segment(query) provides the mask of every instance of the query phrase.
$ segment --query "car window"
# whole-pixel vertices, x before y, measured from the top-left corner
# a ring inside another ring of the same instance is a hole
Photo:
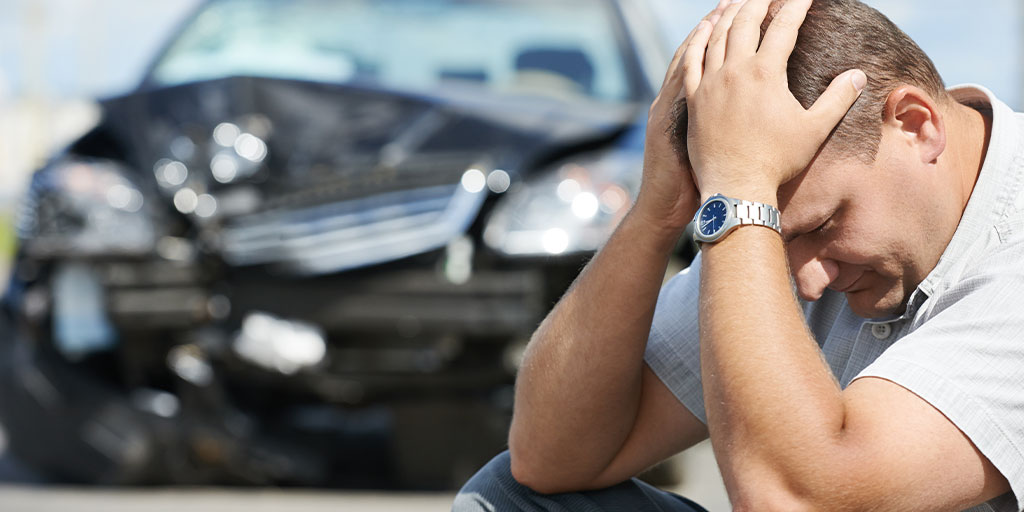
[[[634,100],[623,55],[619,29],[611,3],[588,0],[491,0],[476,2],[457,0],[219,0],[206,5],[182,32],[155,67],[150,81],[164,86],[235,75],[265,76],[339,83],[366,82],[403,90],[428,90],[447,84],[480,87],[499,92],[553,94],[615,102]]]

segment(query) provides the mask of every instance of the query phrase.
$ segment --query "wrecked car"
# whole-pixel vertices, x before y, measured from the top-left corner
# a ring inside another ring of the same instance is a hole
[[[202,4],[155,58],[136,91],[101,101],[102,120],[34,174],[17,218],[18,249],[0,314],[0,419],[19,462],[61,481],[114,484],[252,484],[444,488],[459,484],[505,445],[517,361],[532,331],[630,206],[639,186],[645,116],[669,55],[650,11],[643,2],[579,0],[215,0]]]

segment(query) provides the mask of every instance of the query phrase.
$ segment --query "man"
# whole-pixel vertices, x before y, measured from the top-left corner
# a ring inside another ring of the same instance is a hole
[[[928,58],[884,16],[854,0],[749,0],[723,3],[697,26],[677,53],[651,113],[642,191],[631,213],[538,330],[530,344],[518,380],[510,449],[482,469],[459,494],[454,510],[701,510],[697,505],[629,478],[709,435],[735,510],[1024,510],[1024,267],[1024,119],[982,89],[968,86],[947,92]],[[703,250],[693,265],[657,292],[672,246],[695,212]]]

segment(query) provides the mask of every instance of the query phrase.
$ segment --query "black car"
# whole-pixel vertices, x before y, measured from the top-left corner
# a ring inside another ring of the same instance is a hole
[[[154,61],[136,92],[103,101],[101,122],[35,173],[17,221],[19,247],[0,315],[0,417],[16,459],[55,479],[75,482],[440,487],[458,484],[504,445],[511,405],[513,379],[521,351],[535,327],[632,203],[639,186],[645,113],[669,57],[649,9],[637,0],[215,0],[202,5]]]

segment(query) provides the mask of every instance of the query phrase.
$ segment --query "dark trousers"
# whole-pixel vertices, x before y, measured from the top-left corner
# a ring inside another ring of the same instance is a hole
[[[509,511],[546,512],[596,512],[600,511],[645,512],[707,512],[704,508],[685,498],[656,488],[637,479],[632,479],[609,488],[593,491],[545,495],[537,493],[518,483],[511,474],[509,453],[506,451],[493,459],[472,477],[459,492],[452,507],[452,512],[502,512]]]

